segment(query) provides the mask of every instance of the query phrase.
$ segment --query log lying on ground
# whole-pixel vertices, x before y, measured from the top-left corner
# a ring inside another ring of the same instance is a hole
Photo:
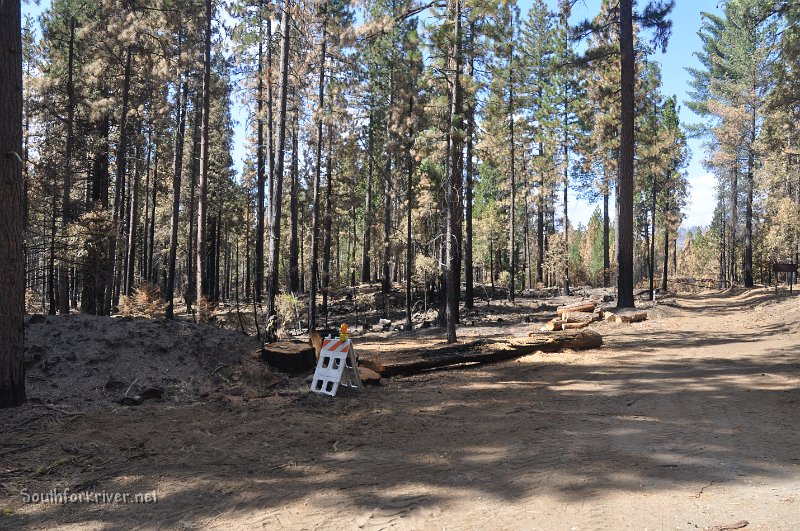
[[[563,325],[563,321],[559,319],[555,318],[557,319],[552,319],[552,320],[545,324],[544,328],[548,331],[558,331],[562,330]]]
[[[571,330],[580,329],[588,326],[592,321],[584,321],[582,322],[563,322],[561,326],[562,326],[562,330]]]
[[[564,312],[561,316],[561,321],[565,323],[589,323],[599,319],[599,314],[596,312],[592,313],[584,312],[567,311],[569,312]]]
[[[372,354],[363,355],[360,362],[363,366],[370,368],[384,377],[415,374],[433,369],[449,367],[463,364],[492,362],[512,359],[539,351],[546,352],[555,352],[565,349],[575,350],[596,348],[602,345],[602,337],[597,333],[590,330],[573,331],[539,334],[532,334],[528,337],[504,341],[474,341],[464,345],[447,345],[426,350],[415,350],[397,351],[383,356]]]
[[[647,312],[641,311],[639,312],[631,312],[617,313],[615,316],[615,323],[631,323],[638,322],[646,320],[648,316]]]
[[[599,301],[588,300],[563,306],[557,308],[556,312],[559,317],[566,312],[593,312],[595,308],[599,305]]]
[[[580,330],[576,331],[566,331],[558,333],[549,334],[529,333],[529,338],[522,338],[513,340],[508,343],[513,347],[527,354],[537,351],[548,352],[554,352],[565,349],[579,350],[595,348],[602,346],[603,340],[600,334],[591,330]]]
[[[363,385],[378,385],[381,379],[381,375],[373,370],[369,368],[363,366],[359,366],[358,368],[360,379]]]
[[[262,350],[261,356],[263,360],[271,366],[282,371],[293,373],[309,373],[314,370],[316,363],[315,349],[307,343],[302,341],[279,341],[271,343],[265,344]]]

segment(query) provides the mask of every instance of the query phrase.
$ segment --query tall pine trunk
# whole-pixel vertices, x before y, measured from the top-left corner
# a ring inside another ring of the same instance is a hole
[[[257,302],[261,302],[264,282],[264,248],[265,226],[265,179],[264,134],[263,105],[263,35],[262,22],[259,17],[259,32],[257,78],[257,94],[256,98],[257,110],[256,120],[257,126],[257,144],[256,148],[257,162],[256,205],[256,217],[254,283],[254,297]],[[267,20],[267,25],[271,27],[271,20]],[[261,1],[258,7],[263,8]],[[272,42],[267,42],[269,47]]]
[[[0,280],[0,339],[0,408],[19,406],[25,402],[24,335],[23,321],[24,315],[23,209],[22,148],[22,54],[20,0],[6,0],[0,3],[0,228]]]
[[[756,131],[756,111],[754,105],[751,112],[750,136],[748,147],[747,199],[746,206],[745,231],[744,281],[744,286],[749,288],[754,286],[753,272],[753,225],[752,221],[753,215],[754,182],[754,175]]]
[[[633,173],[634,149],[634,91],[635,73],[634,64],[632,0],[620,0],[620,40],[621,120],[618,195],[619,199],[618,234],[618,301],[617,308],[634,307],[633,284],[633,203],[634,186]]]
[[[368,126],[367,153],[367,176],[365,200],[364,223],[364,232],[362,242],[361,277],[361,282],[366,283],[371,282],[371,268],[370,255],[372,212],[372,190],[374,166],[373,153],[373,120],[374,116],[373,103],[371,98],[370,103],[370,110]]]
[[[196,260],[196,300],[198,304],[209,295],[207,283],[207,229],[206,225],[207,215],[208,176],[209,156],[209,130],[211,66],[211,44],[212,0],[205,0],[204,64],[202,90],[202,100],[200,138],[200,167],[198,188],[197,219],[197,239],[195,252]]]
[[[166,313],[166,318],[170,319],[174,318],[174,298],[176,274],[176,267],[178,240],[178,234],[180,219],[180,200],[182,171],[188,92],[188,83],[182,80],[179,74],[178,88],[175,95],[176,99],[177,125],[175,147],[175,153],[172,196],[172,205],[167,278],[165,294],[167,304]],[[180,39],[178,56],[180,60]]]
[[[457,245],[459,222],[459,211],[461,207],[458,196],[458,192],[461,182],[462,147],[460,137],[462,125],[461,47],[461,0],[454,0],[452,17],[453,27],[453,45],[451,55],[451,64],[453,75],[450,116],[449,139],[449,159],[448,176],[446,188],[447,217],[446,240],[446,307],[445,312],[448,343],[453,343],[457,340],[456,335],[456,324],[458,320],[458,300],[457,291],[460,287],[457,283],[458,256]]]
[[[323,123],[325,76],[325,64],[327,41],[327,15],[322,12],[322,25],[321,32],[318,86],[318,98],[315,165],[315,172],[313,194],[311,246],[311,265],[309,311],[309,329],[314,330],[317,325],[317,314],[316,301],[319,272],[318,255],[319,241],[318,243],[320,214],[319,209],[323,142]]]
[[[509,68],[509,75],[508,79],[509,87],[508,113],[510,140],[510,189],[509,226],[509,240],[508,244],[509,262],[509,267],[510,271],[508,289],[508,300],[514,303],[515,297],[516,263],[516,192],[516,180],[514,120],[514,83],[513,44],[510,44],[508,60]],[[511,32],[513,36],[513,23],[514,15],[512,11],[511,19],[512,27]]]
[[[62,250],[62,264],[59,268],[59,313],[64,314],[69,314],[69,292],[68,271],[66,263],[68,256],[68,252],[66,244],[66,228],[71,221],[70,193],[72,177],[72,162],[74,146],[74,127],[75,101],[73,77],[74,61],[75,17],[71,16],[69,24],[70,28],[70,38],[68,46],[67,95],[67,117],[66,122],[67,132],[65,141],[64,172],[63,179],[62,202],[61,235],[64,240]]]
[[[296,90],[294,91],[295,105],[293,116],[292,133],[291,185],[290,194],[290,230],[289,253],[289,288],[292,294],[299,293],[300,287],[299,250],[298,224],[299,220],[299,168],[299,114]]]
[[[464,252],[465,286],[465,308],[474,308],[474,277],[473,254],[473,186],[474,174],[473,159],[475,116],[475,96],[471,94],[467,109],[465,138],[466,142],[465,195],[465,229]],[[475,56],[474,37],[476,30],[476,22],[471,19],[469,27],[469,53],[468,74],[472,79],[475,74]]]
[[[137,145],[135,149],[134,173],[131,194],[131,200],[129,206],[128,240],[127,247],[128,249],[125,280],[124,292],[126,296],[130,296],[132,292],[132,287],[134,283],[135,264],[137,245],[137,234],[139,217],[139,204],[138,200],[139,196],[140,172],[141,166],[139,152],[142,147]],[[141,121],[139,127],[139,137],[141,133]]]
[[[277,162],[273,178],[273,188],[270,200],[271,205],[270,225],[269,260],[268,315],[275,315],[275,299],[278,291],[280,239],[283,181],[284,173],[287,106],[289,75],[288,71],[290,36],[290,16],[291,8],[288,0],[284,5],[281,22],[281,29],[282,35],[281,50],[280,85],[278,125]]]
[[[412,233],[412,210],[413,204],[412,199],[413,195],[413,161],[412,150],[414,141],[413,132],[413,126],[414,100],[413,95],[409,97],[409,109],[407,151],[407,178],[406,201],[407,203],[406,222],[406,320],[405,324],[406,332],[412,330],[412,272],[413,256]]]
[[[327,130],[326,180],[325,197],[325,214],[323,226],[323,257],[322,280],[322,306],[325,318],[324,323],[326,328],[328,325],[328,299],[330,283],[332,233],[332,196],[333,184],[332,161],[333,127],[329,124]]]
[[[611,269],[610,258],[610,219],[609,210],[610,180],[607,166],[604,165],[603,205],[603,287],[610,287],[610,273]]]
[[[123,253],[121,247],[124,235],[124,196],[127,154],[128,133],[127,129],[132,53],[130,45],[126,50],[126,58],[123,82],[121,117],[119,126],[120,134],[117,150],[116,161],[117,171],[115,189],[114,211],[112,219],[116,228],[115,236],[111,240],[109,247],[109,259],[106,275],[105,297],[103,315],[109,315],[114,302],[115,286],[115,279],[121,267]]]
[[[668,264],[670,247],[669,246],[670,242],[669,237],[670,230],[669,221],[669,204],[666,204],[664,210],[664,256],[663,265],[662,288],[662,293],[666,294],[668,290]]]

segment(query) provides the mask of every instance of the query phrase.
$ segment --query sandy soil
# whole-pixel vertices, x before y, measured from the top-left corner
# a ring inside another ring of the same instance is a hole
[[[288,379],[260,398],[219,391],[190,404],[149,401],[138,407],[118,406],[71,415],[66,404],[55,409],[33,404],[0,414],[0,528],[123,529],[231,529],[235,528],[302,529],[729,529],[800,530],[800,300],[758,290],[681,296],[652,308],[650,321],[629,325],[594,324],[605,337],[605,347],[591,351],[531,355],[515,361],[385,380],[381,386],[331,399],[307,393],[307,378]],[[116,503],[25,503],[23,495],[64,488],[99,493],[157,493],[158,501],[152,504]],[[521,319],[541,303],[528,300],[507,311],[491,333],[520,334],[536,326]],[[382,341],[410,341],[400,333]]]

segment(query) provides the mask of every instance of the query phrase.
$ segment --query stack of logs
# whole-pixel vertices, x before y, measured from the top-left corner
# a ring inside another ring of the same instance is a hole
[[[558,307],[556,311],[557,316],[544,325],[541,331],[553,331],[570,330],[583,328],[594,322],[601,321],[620,323],[632,323],[646,320],[648,316],[646,311],[626,310],[614,313],[606,309],[600,308],[600,302],[595,300],[585,300],[580,302]]]

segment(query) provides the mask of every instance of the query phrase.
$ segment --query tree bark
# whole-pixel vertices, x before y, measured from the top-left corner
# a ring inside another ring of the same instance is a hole
[[[24,335],[23,321],[24,313],[23,197],[22,158],[22,112],[23,106],[22,69],[21,14],[19,0],[6,0],[0,3],[0,228],[0,322],[0,408],[19,406],[25,402]]]

